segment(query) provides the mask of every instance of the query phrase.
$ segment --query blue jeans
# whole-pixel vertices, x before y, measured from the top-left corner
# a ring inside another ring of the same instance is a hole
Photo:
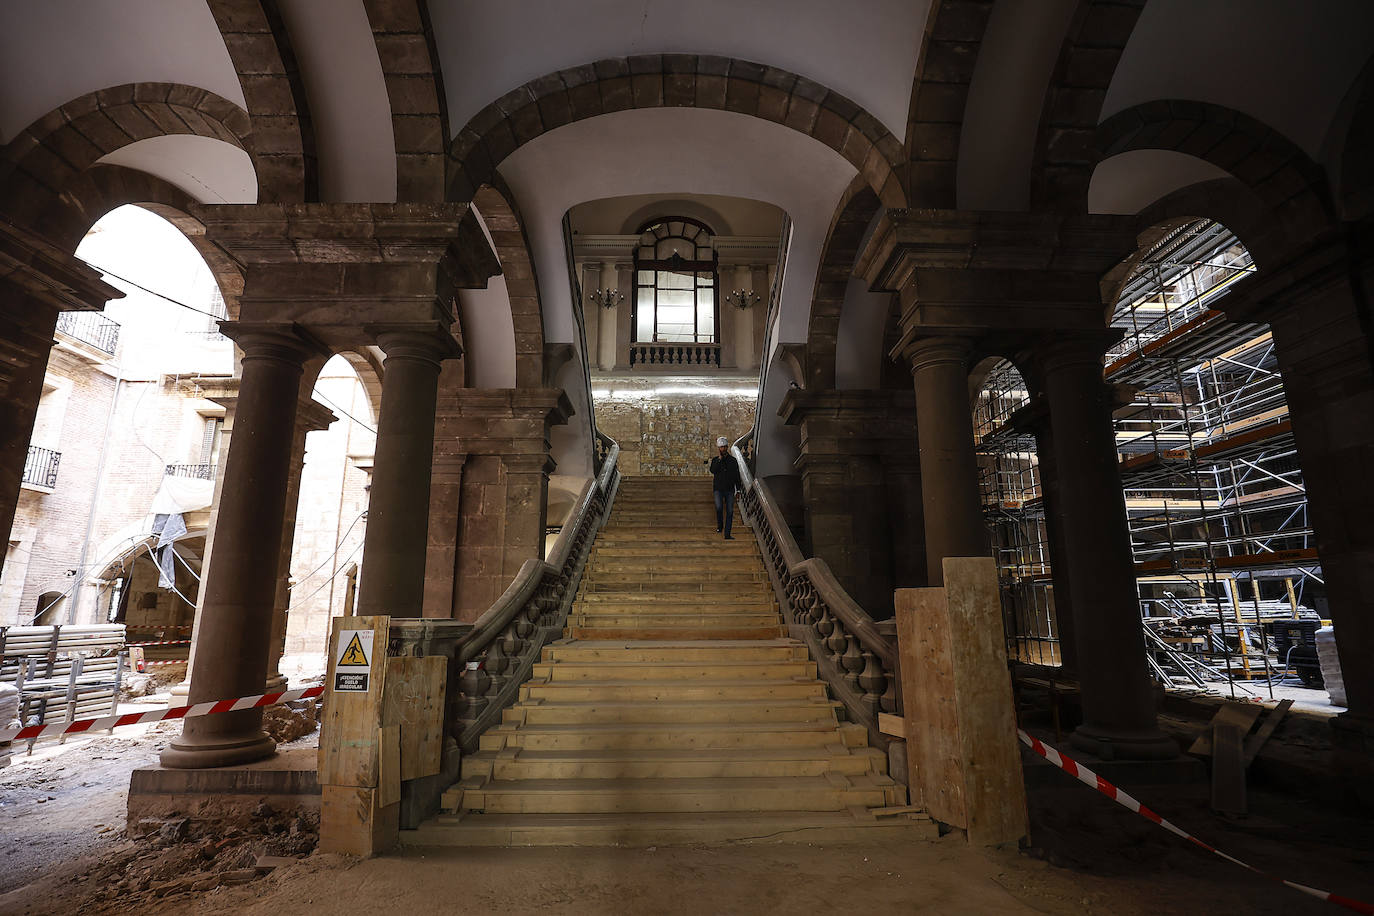
[[[713,492],[718,524],[718,529],[723,528],[725,536],[730,536],[733,519],[736,494],[733,490],[727,493],[719,491]]]

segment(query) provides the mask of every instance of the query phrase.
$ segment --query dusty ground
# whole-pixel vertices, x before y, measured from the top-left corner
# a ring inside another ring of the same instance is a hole
[[[194,823],[138,838],[124,835],[123,811],[129,771],[152,760],[177,727],[168,724],[129,737],[80,739],[55,753],[51,747],[0,772],[0,914],[134,913],[158,916],[186,913],[349,914],[377,908],[414,915],[431,913],[797,913],[870,912],[1107,914],[1130,916],[1205,913],[1312,915],[1340,912],[1194,849],[1071,780],[1031,789],[1033,847],[1020,853],[971,851],[960,838],[854,847],[768,845],[630,849],[413,850],[369,861],[313,853],[314,824],[271,811],[229,830],[210,830]],[[1226,821],[1208,811],[1206,786],[1137,790],[1143,801],[1220,848],[1298,881],[1374,901],[1374,820],[1273,792],[1252,791],[1250,817]],[[264,853],[300,859],[254,878],[251,865]]]

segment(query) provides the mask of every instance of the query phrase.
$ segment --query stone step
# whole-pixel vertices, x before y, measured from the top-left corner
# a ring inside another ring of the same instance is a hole
[[[723,629],[740,629],[765,630],[771,627],[778,628],[758,638],[783,635],[780,621],[775,611],[756,611],[719,614],[662,613],[601,611],[587,614],[575,612],[568,621],[569,628],[586,630],[593,629],[615,630],[640,628],[657,630],[671,627],[683,631],[695,628],[716,631]],[[572,634],[575,638],[607,639],[636,637],[619,637],[604,632],[601,636]],[[740,634],[720,638],[749,638]],[[672,638],[670,633],[668,637],[646,636],[642,638]]]
[[[574,607],[624,610],[629,611],[634,610],[673,609],[681,612],[700,611],[709,609],[724,612],[739,608],[773,607],[772,592],[757,587],[746,592],[714,594],[708,596],[677,592],[651,593],[634,593],[627,595],[611,592],[579,593]]]
[[[602,813],[788,811],[841,811],[855,806],[880,807],[899,803],[897,786],[889,778],[872,775],[849,777],[832,775],[824,777],[691,779],[610,779],[494,780],[476,788],[463,783],[462,810],[496,813]]]
[[[697,586],[730,584],[734,585],[760,583],[771,589],[767,573],[756,568],[749,568],[741,564],[738,568],[720,569],[712,568],[707,574],[700,568],[663,569],[639,565],[620,571],[610,571],[600,568],[587,568],[582,579],[583,584],[612,585],[649,590],[664,588],[673,588],[679,585]]]
[[[806,722],[826,724],[833,728],[837,723],[840,704],[822,697],[808,697],[796,700],[741,700],[712,702],[638,701],[546,702],[515,705],[503,711],[503,723],[514,725],[630,724],[663,724],[676,723],[698,725],[745,722]]]
[[[605,750],[484,752],[463,759],[462,778],[483,777],[494,780],[602,779],[606,780],[804,777],[824,776],[833,773],[848,777],[880,772],[885,760],[880,752],[866,747],[853,751],[843,748],[787,747],[731,749],[609,751]]]
[[[902,839],[937,840],[938,826],[925,815],[905,813],[875,819],[858,812],[829,812],[637,814],[522,815],[484,814],[443,815],[422,825],[418,830],[400,832],[404,846],[497,847],[526,846],[669,846],[682,844],[735,842],[851,844],[856,843],[880,843]]]
[[[780,624],[740,626],[660,625],[584,625],[576,621],[571,621],[566,632],[571,639],[598,641],[615,640],[675,641],[680,640],[748,640],[781,638],[789,635],[786,627]]]
[[[652,642],[628,641],[560,641],[544,647],[542,661],[598,661],[674,662],[744,660],[759,661],[786,660],[805,660],[809,657],[805,645],[795,640],[726,642],[722,641],[666,641]]]
[[[749,557],[757,561],[759,557],[757,546],[751,538],[740,535],[729,540],[712,531],[698,537],[666,538],[658,531],[649,536],[617,537],[609,534],[604,540],[599,537],[591,555],[593,564],[596,557],[609,556],[694,558],[704,573],[709,570],[708,563],[716,557]]]
[[[570,702],[620,699],[641,701],[658,700],[693,701],[795,699],[826,696],[824,684],[816,680],[790,681],[718,681],[704,680],[688,682],[644,681],[546,682],[531,680],[520,687],[519,700],[539,699],[550,702]]]
[[[532,724],[519,727],[504,724],[488,730],[480,739],[480,750],[500,750],[506,748],[521,748],[533,750],[588,749],[670,749],[805,746],[824,747],[839,744],[852,748],[867,746],[867,732],[860,724],[845,722],[822,721],[800,721],[681,723],[622,723]]]
[[[799,678],[816,679],[816,664],[808,660],[758,662],[751,660],[676,663],[631,661],[560,661],[552,663],[535,663],[530,674],[534,678],[543,678],[552,683],[570,682],[633,681],[655,680],[693,683],[703,680],[724,680],[739,679],[751,681],[793,680]]]
[[[691,574],[702,580],[709,578],[704,571],[709,567],[711,576],[717,573],[754,573],[760,569],[762,561],[756,556],[738,556],[700,557],[661,555],[644,557],[610,555],[598,557],[587,566],[597,575],[609,576],[618,575]]]

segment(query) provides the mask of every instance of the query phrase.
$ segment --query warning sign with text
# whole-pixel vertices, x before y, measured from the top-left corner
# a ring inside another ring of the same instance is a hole
[[[367,692],[369,688],[371,662],[373,650],[374,632],[370,630],[350,630],[341,630],[338,643],[338,656],[336,660],[333,689],[337,692]]]

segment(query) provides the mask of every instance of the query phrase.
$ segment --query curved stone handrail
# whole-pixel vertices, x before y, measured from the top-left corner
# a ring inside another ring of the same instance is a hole
[[[791,635],[807,643],[820,674],[834,695],[844,706],[851,719],[867,727],[872,745],[885,749],[893,739],[879,730],[878,713],[901,713],[898,656],[895,635],[875,621],[843,589],[824,560],[803,556],[766,484],[750,473],[740,447],[750,436],[744,436],[730,450],[740,465],[743,492],[741,503],[755,533]]]
[[[586,483],[547,560],[527,559],[508,588],[459,641],[455,649],[455,660],[460,668],[453,707],[457,725],[455,736],[464,753],[476,751],[480,734],[498,721],[502,710],[513,702],[545,645],[562,634],[597,529],[604,523],[619,482],[618,459],[620,448],[613,440],[596,478]]]

